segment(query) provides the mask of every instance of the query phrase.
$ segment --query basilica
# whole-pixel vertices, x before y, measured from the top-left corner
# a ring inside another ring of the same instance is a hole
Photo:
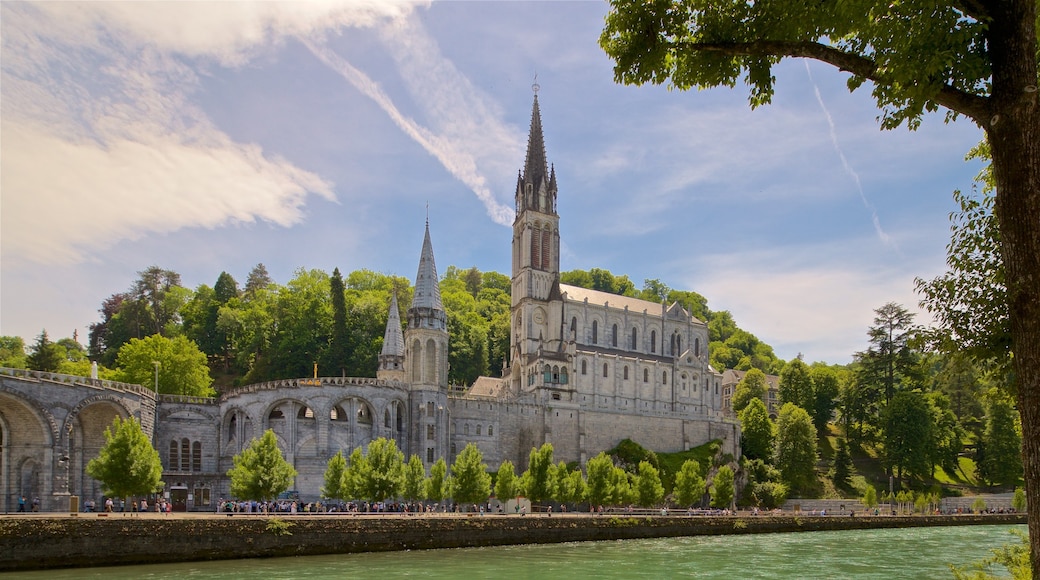
[[[420,254],[414,296],[402,326],[395,296],[390,307],[376,378],[321,377],[280,380],[234,388],[215,398],[157,395],[139,385],[0,368],[0,499],[10,511],[21,496],[41,498],[44,507],[66,506],[71,495],[101,504],[101,487],[84,470],[104,442],[103,433],[114,417],[137,417],[159,451],[164,467],[165,494],[177,510],[213,510],[219,498],[229,497],[229,471],[234,457],[267,429],[274,431],[284,456],[299,471],[294,487],[304,502],[318,498],[328,460],[340,450],[345,455],[379,437],[392,438],[407,456],[418,455],[427,467],[443,457],[449,464],[469,442],[478,446],[491,470],[507,459],[523,470],[530,449],[551,442],[557,460],[580,463],[628,438],[656,451],[673,452],[721,439],[724,452],[739,455],[739,425],[725,411],[720,386],[722,375],[708,364],[708,327],[678,304],[656,303],[560,283],[560,227],[555,169],[547,161],[537,92],[534,97],[526,158],[517,180],[512,240],[510,353],[501,377],[481,377],[464,389],[447,384],[449,337],[428,222]]]

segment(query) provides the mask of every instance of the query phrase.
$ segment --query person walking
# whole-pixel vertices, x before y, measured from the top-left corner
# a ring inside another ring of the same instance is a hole
[[[18,512],[25,512],[26,499],[24,495],[20,496],[18,504]]]

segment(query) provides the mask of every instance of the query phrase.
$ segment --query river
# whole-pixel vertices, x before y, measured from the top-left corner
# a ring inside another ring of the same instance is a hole
[[[570,580],[580,576],[599,579],[666,578],[688,577],[709,579],[784,578],[928,579],[952,577],[947,564],[964,565],[989,555],[989,549],[1019,540],[1009,529],[1026,530],[1026,526],[971,526],[692,537],[382,553],[223,561],[46,571],[3,575],[5,579],[149,579],[226,580],[244,578],[318,580],[352,578],[421,578],[425,579],[488,578]]]

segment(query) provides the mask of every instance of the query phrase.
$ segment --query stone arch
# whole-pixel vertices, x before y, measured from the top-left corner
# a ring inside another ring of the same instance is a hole
[[[86,464],[92,458],[97,456],[106,442],[105,431],[110,428],[115,418],[126,420],[134,415],[119,396],[101,394],[82,400],[72,411],[66,419],[63,429],[64,442],[59,453],[68,455],[68,489],[73,494],[88,498],[100,494],[101,485],[86,474]],[[152,434],[146,432],[150,439]]]
[[[41,458],[48,457],[58,439],[58,427],[53,415],[19,393],[10,389],[0,388],[0,463],[0,498],[4,498],[0,509],[15,512],[18,494],[42,493]],[[23,471],[27,461],[32,461],[30,472],[31,480],[25,480],[34,485],[33,493],[23,489]],[[33,498],[27,494],[27,501],[31,502]]]
[[[244,408],[237,405],[226,410],[221,419],[218,441],[221,455],[232,455],[239,452],[252,437],[252,420]]]

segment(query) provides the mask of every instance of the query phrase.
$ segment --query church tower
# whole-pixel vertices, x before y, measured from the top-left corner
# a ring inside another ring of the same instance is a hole
[[[414,412],[409,449],[423,459],[427,467],[442,457],[451,462],[447,456],[448,436],[447,406],[448,368],[448,336],[445,311],[442,304],[429,227],[427,221],[412,302],[407,312],[407,326],[404,337],[404,361],[405,377],[410,389],[410,409]]]
[[[559,217],[556,207],[557,197],[557,182],[554,168],[547,163],[536,83],[525,164],[518,177],[515,199],[516,208],[512,244],[510,381],[514,391],[530,390],[543,383],[543,368],[568,362],[563,341],[563,302],[559,287],[559,250],[560,246]]]

